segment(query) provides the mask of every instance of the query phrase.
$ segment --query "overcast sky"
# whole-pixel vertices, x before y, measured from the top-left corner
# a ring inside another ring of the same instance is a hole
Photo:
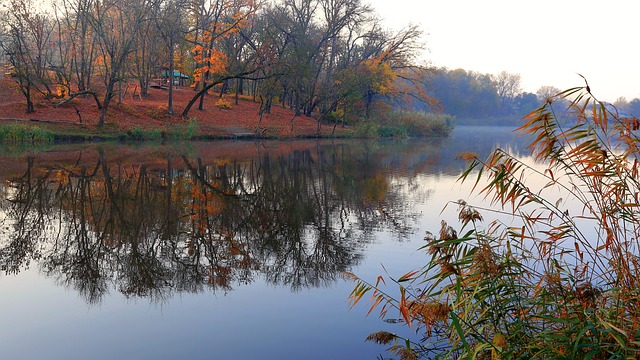
[[[543,85],[551,85],[563,89],[584,84],[578,73],[586,77],[593,93],[601,100],[612,102],[622,95],[629,100],[640,97],[640,3],[636,0],[612,0],[604,1],[582,0],[538,0],[534,1],[504,0],[362,0],[373,5],[387,27],[397,30],[410,23],[419,25],[425,33],[426,51],[423,58],[433,65],[496,74],[503,70],[521,75],[524,91],[534,92]]]

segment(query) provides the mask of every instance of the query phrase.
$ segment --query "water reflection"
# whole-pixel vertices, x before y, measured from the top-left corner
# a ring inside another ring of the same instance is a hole
[[[458,132],[454,139],[381,142],[346,141],[340,142],[207,143],[174,146],[136,147],[112,145],[90,145],[56,148],[33,155],[0,158],[5,183],[0,186],[0,270],[13,275],[33,265],[60,284],[74,289],[90,303],[97,303],[110,291],[116,290],[130,298],[142,297],[160,302],[182,292],[227,291],[261,277],[271,284],[297,289],[331,285],[342,273],[360,262],[366,245],[375,240],[378,231],[392,233],[398,242],[423,229],[417,222],[420,217],[411,201],[423,202],[431,193],[417,182],[423,174],[459,173],[465,164],[453,160],[459,151],[469,150],[488,153],[496,144],[472,143],[478,131]]]
[[[268,282],[296,289],[329,285],[344,271],[360,262],[364,246],[375,239],[375,231],[391,231],[400,240],[418,230],[415,223],[417,216],[408,205],[412,196],[429,196],[417,193],[417,187],[403,186],[418,174],[439,167],[442,158],[443,142],[426,142],[369,143],[365,142],[285,144],[246,144],[226,152],[211,144],[203,145],[196,153],[168,147],[132,150],[143,158],[123,154],[123,149],[112,146],[92,146],[48,152],[15,160],[13,174],[3,186],[0,213],[3,225],[0,240],[0,268],[13,275],[34,264],[59,283],[75,289],[90,303],[99,302],[112,288],[129,297],[144,297],[159,302],[181,292],[228,291],[235,286],[252,282],[258,276],[264,276]],[[250,155],[240,156],[248,147]]]

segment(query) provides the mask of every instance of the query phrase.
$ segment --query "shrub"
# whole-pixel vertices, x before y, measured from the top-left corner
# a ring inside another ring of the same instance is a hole
[[[380,136],[410,136],[427,137],[436,136],[440,137],[449,135],[454,127],[455,122],[453,116],[445,114],[441,114],[420,112],[396,111],[392,111],[384,114],[374,119],[380,126]]]
[[[173,127],[170,133],[171,136],[177,139],[192,139],[200,134],[199,124],[198,126],[197,118],[194,117],[189,119],[185,124],[178,125]]]
[[[399,288],[397,299],[381,286],[381,279],[373,285],[355,277],[357,284],[350,296],[353,306],[367,293],[372,291],[373,307],[379,306],[383,317],[392,307],[398,310],[407,325],[416,327],[424,336],[422,341],[411,341],[386,332],[373,333],[368,340],[390,345],[391,352],[402,358],[432,357],[443,358],[539,359],[556,358],[571,359],[638,358],[640,354],[640,247],[640,187],[638,138],[635,132],[640,126],[638,119],[620,119],[615,109],[597,101],[587,86],[564,91],[526,117],[520,132],[531,136],[531,151],[537,162],[535,166],[521,161],[498,148],[484,161],[471,154],[461,154],[462,158],[470,161],[470,166],[461,176],[461,181],[488,182],[478,191],[488,197],[497,210],[515,214],[515,223],[506,225],[496,221],[483,230],[481,210],[459,200],[460,234],[444,221],[438,235],[427,234],[424,249],[432,257],[424,267],[392,280]],[[563,99],[570,99],[569,111],[556,111],[553,105]]]
[[[215,105],[217,108],[222,109],[232,109],[232,104],[223,97],[219,98]]]
[[[114,107],[118,109],[123,113],[129,115],[133,117],[137,117],[141,115],[140,114],[136,107],[132,105],[124,103],[119,103],[121,104],[116,103]]]
[[[0,141],[5,142],[11,142],[15,143],[22,142],[32,142],[39,143],[54,142],[54,133],[50,131],[38,127],[21,124],[2,124],[0,127]]]
[[[376,123],[369,121],[362,121],[355,126],[354,131],[354,136],[360,138],[374,138],[378,137],[378,126]]]
[[[147,115],[157,120],[167,120],[171,118],[171,116],[168,112],[168,107],[166,106],[155,106],[157,107],[152,107],[147,110]]]
[[[131,139],[136,140],[155,140],[159,139],[163,137],[162,131],[159,129],[154,129],[148,130],[142,129],[139,126],[127,132],[127,136]]]
[[[329,123],[347,123],[349,120],[344,111],[340,109],[329,112],[325,115],[324,120]]]
[[[253,95],[247,95],[242,94],[238,95],[238,97],[239,101],[240,100],[253,102],[254,98]]]

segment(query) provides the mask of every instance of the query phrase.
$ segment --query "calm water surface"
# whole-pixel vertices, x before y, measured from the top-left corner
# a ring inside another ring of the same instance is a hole
[[[424,263],[426,255],[418,251],[426,230],[438,231],[441,218],[455,224],[455,206],[443,209],[449,200],[470,199],[469,188],[455,182],[465,164],[454,159],[459,151],[475,151],[485,156],[496,146],[522,152],[510,128],[459,127],[452,138],[388,141],[365,141],[225,142],[148,145],[91,144],[58,146],[31,153],[7,149],[0,157],[0,271],[0,359],[374,359],[384,348],[363,340],[371,332],[381,330],[411,334],[401,325],[384,321],[373,315],[366,317],[366,304],[350,309],[346,299],[354,285],[341,274],[347,270],[372,281],[386,270],[396,277]]]

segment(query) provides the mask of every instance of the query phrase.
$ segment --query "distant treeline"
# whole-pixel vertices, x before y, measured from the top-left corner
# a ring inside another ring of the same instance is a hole
[[[492,74],[487,74],[461,69],[452,70],[444,67],[440,67],[424,72],[424,88],[426,93],[439,101],[443,112],[455,116],[457,124],[478,125],[514,125],[521,124],[521,119],[532,111],[543,105],[547,99],[563,91],[553,86],[542,86],[534,93],[522,91],[520,75],[504,71],[496,75]],[[612,103],[612,111],[617,111],[620,116],[627,117],[636,117],[640,115],[640,98],[635,98],[629,101],[625,97],[620,97]],[[560,108],[568,106],[566,100],[556,98],[554,102],[564,102]],[[423,106],[419,104],[413,107],[417,110],[428,110]]]
[[[442,67],[424,73],[425,90],[428,95],[439,100],[443,112],[456,116],[456,124],[491,125],[513,125],[518,123],[521,118],[541,105],[546,98],[561,90],[548,86],[542,87],[536,94],[521,91],[521,79],[519,74],[512,74],[504,71],[496,75],[458,69],[453,70]],[[424,106],[416,103],[415,110],[427,110]]]

